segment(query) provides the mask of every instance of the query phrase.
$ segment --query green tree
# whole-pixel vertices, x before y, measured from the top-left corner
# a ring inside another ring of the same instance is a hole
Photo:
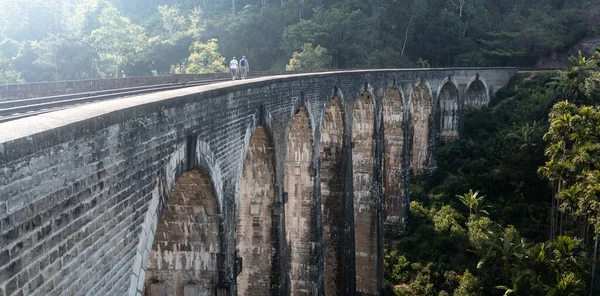
[[[489,239],[487,242],[487,252],[478,264],[478,268],[480,268],[485,264],[489,262],[495,262],[501,266],[502,276],[504,285],[510,283],[511,273],[511,267],[515,260],[522,260],[524,251],[528,246],[517,230],[513,227],[508,227],[501,233],[497,233],[489,232]]]
[[[309,43],[305,43],[303,47],[302,52],[294,52],[290,61],[286,68],[287,71],[301,70],[316,69],[326,69],[330,67],[332,58],[327,53],[327,49],[318,45],[313,48],[313,45]]]
[[[160,14],[163,27],[171,39],[173,39],[175,34],[185,29],[186,24],[186,19],[180,12],[179,5],[170,6],[166,5],[159,5],[158,10]]]
[[[11,69],[10,60],[4,57],[0,57],[0,84],[6,84],[19,83],[23,82],[23,79],[21,78],[19,73]]]
[[[429,68],[431,67],[428,61],[429,60],[425,60],[421,58],[419,58],[416,63],[417,64],[419,68]]]
[[[512,142],[513,146],[518,148],[517,151],[528,151],[531,149],[536,147],[540,140],[543,132],[542,127],[538,122],[534,120],[532,124],[526,123],[522,126],[516,132],[510,133],[506,136],[506,139]]]
[[[597,253],[598,238],[600,234],[600,183],[600,130],[600,108],[592,106],[584,106],[580,107],[568,102],[559,102],[554,106],[550,115],[550,128],[544,139],[549,142],[545,152],[549,160],[539,170],[542,175],[552,181],[556,188],[556,198],[560,201],[561,211],[571,213],[576,216],[585,218],[593,226],[596,241],[594,253],[594,269],[591,274],[594,279]]]
[[[390,284],[405,283],[410,280],[410,269],[411,271],[410,263],[404,255],[399,255],[397,250],[391,250],[386,247],[384,251],[385,255],[384,260],[384,276],[386,281]]]
[[[536,244],[525,251],[521,259],[515,262],[513,268],[514,272],[512,290],[518,295],[546,296],[561,295],[584,295],[586,291],[586,281],[588,265],[587,260],[587,255],[580,240],[565,236],[559,236],[556,241]]]
[[[114,7],[103,8],[99,20],[100,27],[92,31],[89,37],[91,43],[100,55],[100,60],[97,65],[100,71],[101,76],[108,76],[121,77],[123,72],[122,65],[131,64],[135,64],[140,57],[140,53],[144,51],[147,40],[143,33],[143,27],[132,23],[128,18],[121,16],[120,12]]]
[[[171,72],[175,74],[201,74],[208,73],[227,72],[227,68],[225,65],[225,59],[218,51],[218,44],[216,39],[212,39],[205,43],[195,42],[190,46],[190,51],[191,53],[187,60],[180,65],[176,65],[172,67]]]
[[[478,296],[483,295],[483,290],[480,281],[467,269],[464,273],[460,278],[460,283],[458,288],[454,291],[453,296]]]
[[[482,52],[484,56],[491,60],[493,64],[505,65],[509,65],[517,59],[525,55],[525,49],[517,49],[513,44],[513,40],[519,36],[519,32],[503,32],[488,32],[486,38],[477,40],[482,46]]]
[[[476,218],[472,215],[466,225],[468,230],[469,244],[475,249],[476,253],[481,256],[485,256],[487,249],[487,245],[489,238],[489,233],[495,233],[499,231],[498,227],[489,217],[483,216]]]
[[[478,217],[482,214],[490,215],[489,213],[484,209],[488,207],[484,205],[485,196],[478,196],[479,192],[477,191],[475,192],[471,189],[469,192],[463,195],[455,195],[469,210],[469,215],[474,215],[472,216]]]
[[[21,47],[20,43],[12,39],[6,39],[0,41],[0,84],[7,84],[23,82],[23,80],[18,72],[14,70],[12,63],[14,59],[11,57],[16,57]]]

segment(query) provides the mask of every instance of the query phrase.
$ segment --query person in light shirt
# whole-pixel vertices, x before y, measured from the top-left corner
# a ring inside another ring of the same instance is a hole
[[[249,64],[245,56],[243,56],[239,63],[241,76],[242,79],[246,79],[248,74],[249,68]]]
[[[237,75],[238,69],[238,62],[236,58],[237,57],[233,57],[233,58],[230,62],[230,63],[229,67],[232,75],[232,80],[235,80]]]

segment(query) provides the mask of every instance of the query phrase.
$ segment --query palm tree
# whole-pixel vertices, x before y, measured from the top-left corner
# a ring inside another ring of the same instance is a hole
[[[565,73],[560,73],[560,75],[551,78],[551,79],[552,80],[545,85],[547,86],[554,90],[561,98],[566,99],[566,95],[569,90],[570,82]]]
[[[525,252],[528,246],[518,232],[513,228],[507,228],[502,235],[491,232],[489,232],[488,250],[486,255],[482,258],[478,264],[478,268],[480,268],[487,262],[491,260],[500,260],[502,265],[503,280],[506,285],[509,282],[512,259],[523,260]]]
[[[513,267],[513,289],[520,295],[560,296],[573,295],[584,295],[586,286],[585,280],[588,268],[587,255],[584,250],[581,240],[572,238],[567,236],[559,236],[557,240],[547,243],[539,243],[526,250],[522,259],[518,260]]]
[[[489,208],[489,206],[484,206],[485,195],[478,197],[479,191],[474,192],[470,188],[469,192],[463,195],[455,195],[469,210],[469,216],[474,215],[475,218],[478,218],[481,213],[488,215],[490,214],[484,208]]]
[[[578,279],[574,273],[569,273],[565,275],[560,275],[557,285],[548,291],[547,296],[564,296],[579,295],[583,295],[585,291],[585,283]]]
[[[424,60],[421,58],[419,58],[416,62],[420,69],[421,68],[429,68],[431,67],[428,61],[429,60]]]
[[[542,128],[540,124],[535,120],[531,125],[527,123],[518,130],[516,132],[508,134],[505,138],[508,140],[514,141],[514,145],[520,149],[518,150],[526,150],[530,148],[534,148],[537,144],[542,133]]]
[[[552,259],[550,264],[562,274],[572,273],[582,275],[587,274],[587,255],[582,245],[582,241],[579,239],[575,239],[568,236],[559,236],[556,241],[550,243],[549,247],[552,252]]]
[[[552,269],[547,258],[546,253],[547,245],[544,243],[539,243],[530,248],[527,249],[522,259],[517,261],[514,267],[513,289],[524,295],[545,295],[551,288],[544,282],[548,279],[553,278]]]

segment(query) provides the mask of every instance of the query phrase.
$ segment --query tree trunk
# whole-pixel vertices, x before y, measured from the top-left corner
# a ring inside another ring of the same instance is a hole
[[[119,71],[120,57],[118,54],[116,57],[116,65],[115,78],[119,78]]]
[[[414,16],[414,14],[412,14],[406,29],[405,32],[405,37],[401,53],[401,55],[404,55],[405,47],[407,42],[407,38],[410,26],[413,20]]]
[[[563,228],[564,220],[564,216],[562,211],[560,211],[560,218],[559,231],[559,235],[562,236],[563,234]],[[557,208],[561,207],[560,206],[560,201],[557,201]]]
[[[550,236],[550,240],[555,240],[557,236],[558,230],[558,205],[559,201],[556,197],[557,191],[558,193],[561,189],[561,181],[557,181],[557,183],[553,184],[552,200],[551,207],[551,219]]]
[[[555,196],[554,191],[551,198],[551,211],[550,220],[551,218],[550,225],[551,223],[550,228],[549,239],[552,240],[554,239],[554,218],[555,212]]]
[[[597,234],[595,237],[594,253],[593,258],[593,264],[591,277],[590,286],[590,296],[593,296],[593,290],[594,286],[595,274],[597,258],[598,239]]]

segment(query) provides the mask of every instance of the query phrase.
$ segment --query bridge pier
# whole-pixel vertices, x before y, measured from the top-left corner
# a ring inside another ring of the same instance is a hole
[[[213,295],[354,295],[358,293],[378,295],[382,281],[382,233],[402,230],[407,216],[409,171],[424,172],[435,166],[435,147],[439,137],[449,140],[457,135],[456,126],[468,109],[487,105],[491,92],[506,83],[515,69],[468,69],[375,70],[281,76],[201,86],[90,104],[0,124],[0,295],[151,295],[155,292],[188,291]]]

